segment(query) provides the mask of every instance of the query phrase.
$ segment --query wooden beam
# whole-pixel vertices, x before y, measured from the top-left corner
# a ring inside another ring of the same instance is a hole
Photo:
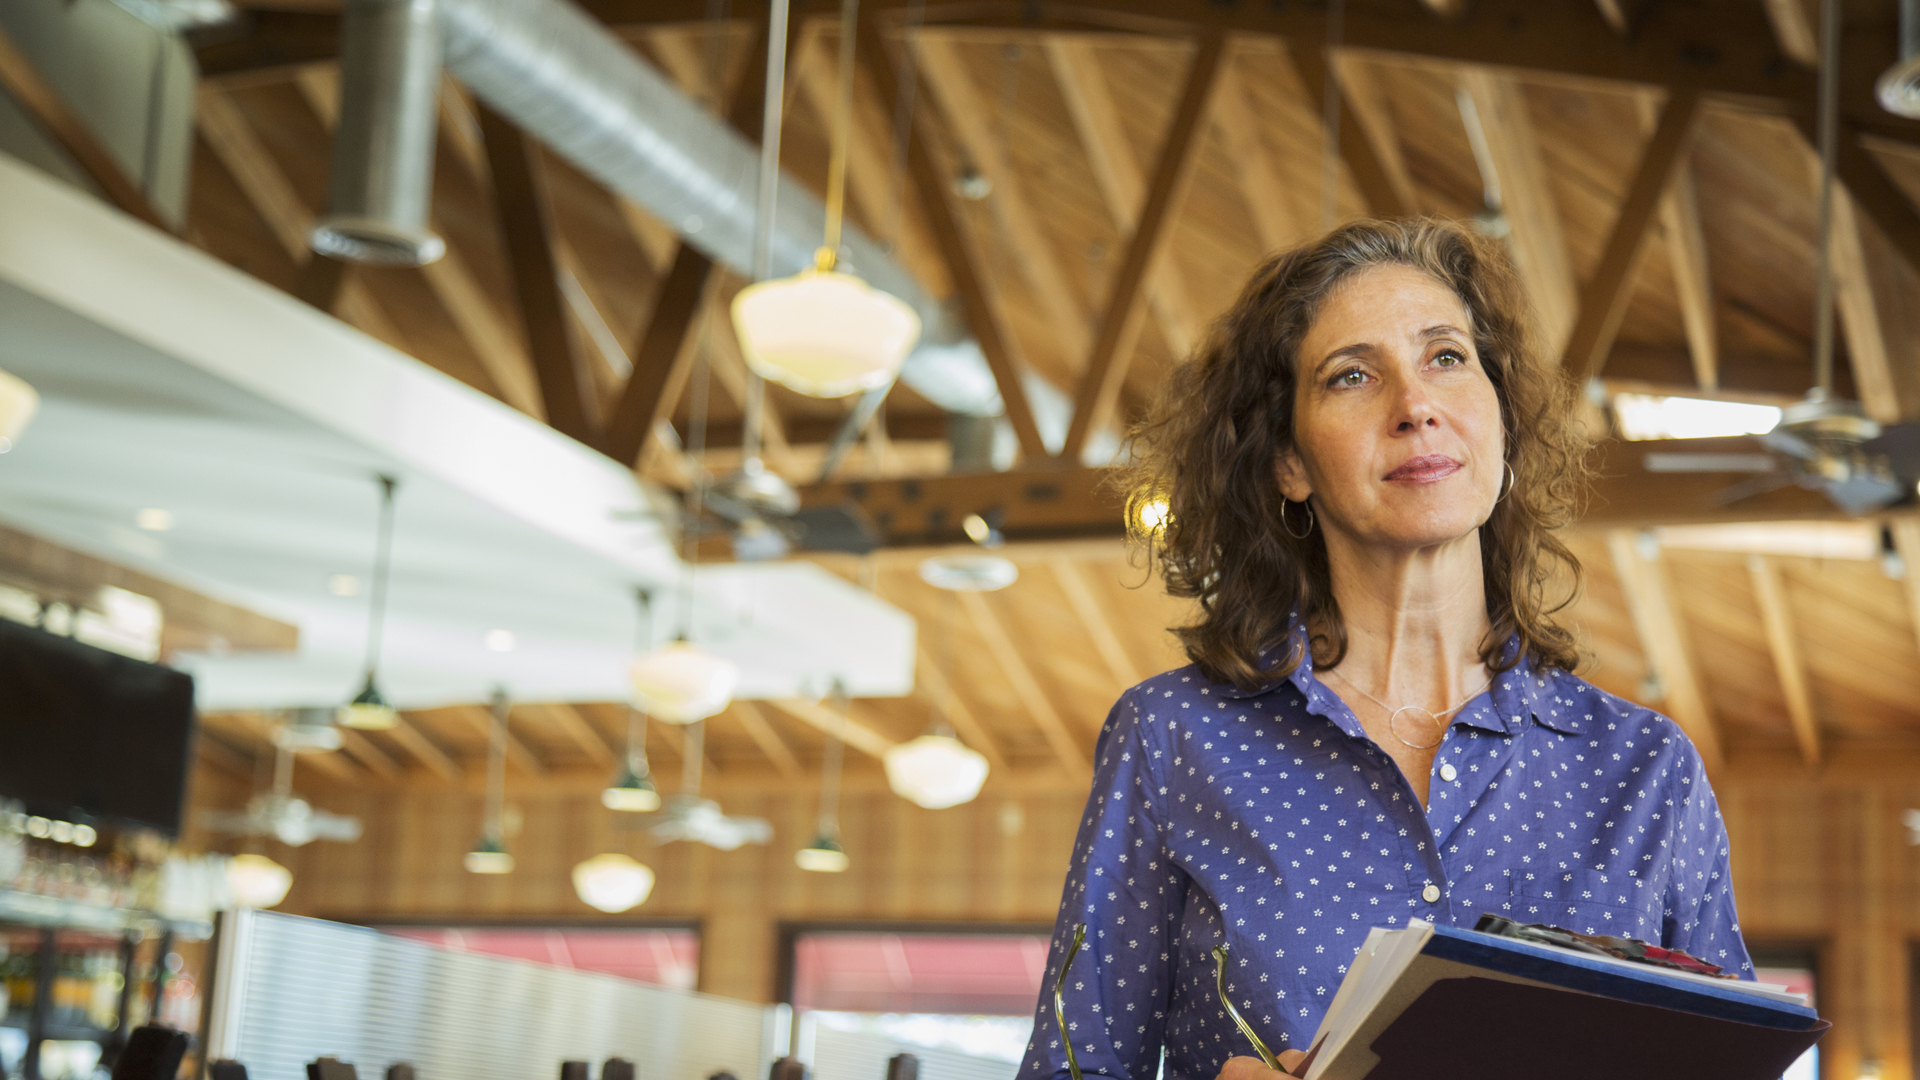
[[[296,769],[302,766],[309,767],[337,781],[356,786],[364,785],[368,778],[368,773],[343,754],[337,752],[315,752],[301,753],[296,756]],[[270,737],[267,744],[271,747]]]
[[[162,219],[148,197],[95,134],[91,127],[66,101],[0,27],[0,89],[7,91],[42,132],[64,151],[99,190],[109,204],[159,230],[170,233],[174,230]]]
[[[1650,554],[1642,551],[1638,534],[1622,530],[1608,532],[1607,542],[1619,583],[1648,663],[1665,688],[1664,710],[1692,740],[1710,769],[1717,769],[1723,759],[1718,726],[1702,686],[1676,606],[1672,603],[1664,570],[1656,543]]]
[[[1112,488],[1110,470],[1099,468],[1040,468],[1001,473],[952,474],[894,479],[831,481],[802,488],[803,506],[855,503],[872,519],[886,543],[893,545],[967,543],[962,524],[967,515],[999,512],[1002,532],[1012,540],[1094,535],[1118,535],[1124,532],[1124,499]]]
[[[1750,555],[1747,561],[1761,618],[1783,694],[1796,742],[1807,765],[1816,767],[1821,759],[1821,743],[1809,686],[1808,673],[1798,644],[1784,583],[1776,566],[1764,555]]]
[[[1701,97],[1695,90],[1675,90],[1662,110],[1660,122],[1646,146],[1595,272],[1581,293],[1579,313],[1568,338],[1564,365],[1580,386],[1600,374],[1631,300],[1636,269],[1657,212],[1677,170],[1684,164],[1700,111]]]
[[[1853,200],[1845,190],[1835,190],[1833,207],[1832,266],[1835,288],[1835,301],[1859,400],[1867,415],[1886,425],[1902,420],[1903,409],[1886,327],[1883,323],[1863,228]]]
[[[1268,126],[1256,115],[1247,91],[1249,49],[1234,50],[1232,70],[1217,89],[1211,115],[1236,166],[1234,172],[1263,250],[1272,254],[1286,248],[1308,231],[1286,209],[1294,202],[1263,134]]]
[[[1902,584],[1907,595],[1909,619],[1914,635],[1916,645],[1920,645],[1920,518],[1905,516],[1890,520],[1888,524],[1894,538],[1896,550],[1903,561],[1906,571],[1902,579]]]
[[[1369,133],[1360,122],[1344,91],[1341,95],[1338,123],[1340,155],[1371,214],[1381,217],[1402,217],[1413,213],[1412,207],[1405,202]],[[1287,41],[1289,54],[1317,115],[1325,117],[1328,70],[1324,46],[1317,40],[1293,38]]]
[[[909,132],[907,159],[909,175],[937,245],[963,305],[968,324],[991,369],[1009,421],[1027,461],[1040,462],[1048,456],[1027,399],[1010,336],[1000,316],[974,244],[961,225],[947,180],[933,155],[925,133],[927,117],[916,116]],[[859,18],[859,53],[884,101],[898,101],[900,83],[897,64],[870,11]]]
[[[1706,392],[1719,390],[1719,340],[1709,260],[1696,187],[1689,155],[1675,165],[1674,174],[1660,203],[1659,219],[1668,254],[1683,325],[1697,385]],[[1651,137],[1658,127],[1661,110],[1649,94],[1637,98],[1643,124]]]
[[[403,716],[390,732],[396,742],[417,761],[444,780],[453,781],[460,777],[462,771],[449,755],[425,735],[409,720]]]
[[[1838,134],[1837,174],[1859,210],[1876,225],[1912,270],[1920,274],[1920,210],[1887,172],[1877,157],[1863,145],[1857,132],[1844,124]],[[1818,146],[1810,120],[1802,118],[1802,132],[1807,135],[1809,145]]]
[[[1510,227],[1509,244],[1515,266],[1538,319],[1543,353],[1550,356],[1563,355],[1578,310],[1576,282],[1550,180],[1528,113],[1524,91],[1516,78],[1477,67],[1463,70],[1460,83],[1472,99],[1485,133],[1500,187],[1502,208]]]
[[[812,726],[824,733],[838,737],[847,745],[877,759],[882,758],[887,750],[896,745],[895,741],[820,702],[803,699],[775,699],[766,703],[794,718]]]
[[[648,435],[659,421],[667,419],[681,386],[695,359],[691,333],[705,304],[713,261],[690,244],[681,243],[667,276],[657,289],[652,311],[633,354],[633,368],[607,421],[600,445],[603,452],[625,465],[636,466]]]
[[[1352,112],[1353,118],[1378,162],[1378,167],[1403,216],[1414,216],[1420,212],[1419,199],[1391,114],[1390,108],[1375,78],[1358,57],[1342,52],[1336,55],[1334,67],[1344,106]]]
[[[1787,57],[1805,68],[1818,68],[1819,60],[1817,13],[1813,8],[1820,0],[1763,0],[1767,17],[1780,50]]]
[[[1069,604],[1113,677],[1117,689],[1129,688],[1143,681],[1144,677],[1121,643],[1107,614],[1102,610],[1077,562],[1067,557],[1056,557],[1050,561],[1051,568],[1067,597]]]
[[[311,251],[297,273],[293,295],[312,306],[330,314],[334,313],[350,270],[349,264],[334,257]]]
[[[505,753],[506,759],[528,774],[539,775],[546,771],[544,764],[524,744],[519,738],[508,731],[505,737]],[[494,719],[490,707],[483,705],[456,706],[456,711],[465,718],[490,742],[493,736]]]
[[[1135,157],[1093,46],[1085,40],[1056,35],[1046,38],[1043,47],[1109,211],[1120,231],[1132,233],[1147,192],[1147,184]],[[1148,298],[1164,338],[1178,359],[1191,351],[1198,333],[1198,321],[1180,275],[1169,261],[1155,265],[1148,281]]]
[[[767,719],[756,702],[735,699],[730,708],[730,713],[738,719],[755,743],[768,758],[783,778],[799,778],[804,771],[797,757]]]
[[[1621,38],[1630,38],[1637,32],[1652,6],[1653,0],[1595,0],[1596,7],[1607,25]]]
[[[620,755],[611,748],[602,734],[572,705],[564,702],[530,706],[540,711],[557,726],[598,765],[609,768],[617,763]]]
[[[1089,341],[1088,308],[1073,290],[1057,258],[1046,224],[1034,215],[1022,179],[1006,152],[1005,141],[993,128],[994,105],[980,92],[952,40],[940,34],[921,32],[913,40],[922,88],[943,105],[941,112],[964,160],[992,182],[992,191],[983,204],[995,218],[1017,269],[1050,323],[1063,351],[1071,357],[1085,355]]]
[[[553,228],[536,144],[506,118],[483,104],[477,111],[492,178],[491,188],[547,422],[576,441],[594,445],[593,410],[561,290],[551,239]]]
[[[967,744],[987,758],[992,769],[1004,770],[1007,766],[1003,752],[973,711],[958,694],[922,643],[916,647],[916,679],[921,690],[934,701],[941,714]]]
[[[365,736],[351,728],[339,727],[343,750],[382,780],[391,781],[400,777],[401,770],[397,763]]]
[[[1224,53],[1225,36],[1217,33],[1204,36],[1196,46],[1178,104],[1168,125],[1154,173],[1126,252],[1114,276],[1103,317],[1076,395],[1074,413],[1059,457],[1077,463],[1092,432],[1106,426],[1131,362],[1142,313],[1137,295],[1166,247],[1170,224],[1184,200],[1198,157],[1196,144],[1203,131]]]
[[[985,641],[989,653],[1042,732],[1059,763],[1072,775],[1083,776],[1090,770],[1090,757],[1044,692],[1040,682],[1000,621],[979,592],[964,591],[956,594],[970,622]]]

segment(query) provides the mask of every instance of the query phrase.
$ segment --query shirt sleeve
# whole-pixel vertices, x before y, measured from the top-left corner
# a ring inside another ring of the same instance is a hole
[[[1722,967],[1725,971],[1745,979],[1756,977],[1740,931],[1732,888],[1729,841],[1717,802],[1698,752],[1689,742],[1669,778],[1669,802],[1674,821],[1671,833],[1672,859],[1663,930],[1663,944]]]
[[[1085,943],[1074,960],[1063,990],[1066,1020],[1081,1072],[1121,1080],[1153,1080],[1158,1069],[1172,986],[1175,941],[1187,889],[1185,875],[1172,864],[1163,845],[1162,789],[1158,784],[1141,705],[1145,692],[1137,689],[1122,697],[1110,712],[1096,746],[1093,785],[1073,850],[1036,1015],[1035,1029],[1018,1080],[1062,1080],[1070,1075],[1054,1010],[1053,989],[1078,924],[1087,925]]]

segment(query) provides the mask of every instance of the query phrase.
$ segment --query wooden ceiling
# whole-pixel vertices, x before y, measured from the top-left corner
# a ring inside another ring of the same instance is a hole
[[[1368,212],[1471,218],[1486,202],[1465,111],[1477,114],[1545,349],[1578,374],[1636,386],[1785,401],[1810,383],[1816,247],[1812,2],[1784,0],[1351,0],[1334,42],[1324,5],[1094,0],[1080,4],[867,2],[853,130],[849,214],[940,296],[956,297],[991,356],[1044,378],[1079,404],[1068,447],[1137,413],[1265,256]],[[675,232],[512,129],[449,79],[443,93],[433,216],[449,255],[420,270],[347,269],[311,256],[304,237],[325,202],[337,77],[337,9],[333,0],[254,0],[241,26],[205,40],[187,240],[455,377],[683,489],[696,466],[723,473],[738,462],[745,374],[724,313],[741,281],[680,244]],[[1837,516],[1816,494],[1792,489],[1722,510],[1706,498],[1730,479],[1646,476],[1628,445],[1602,444],[1611,474],[1578,541],[1588,578],[1575,609],[1602,687],[1665,708],[1724,758],[1798,767],[1920,753],[1920,630],[1914,618],[1920,537],[1903,510],[1888,520],[1914,574],[1898,584],[1877,561],[1664,548],[1612,530],[1697,520]],[[1121,688],[1182,661],[1166,629],[1184,617],[1112,539],[1013,543],[1023,578],[1006,592],[956,599],[918,582],[919,548],[826,562],[919,618],[923,656],[914,698],[856,702],[848,740],[861,760],[924,729],[938,707],[1010,784],[1083,776],[1101,718]],[[1895,0],[1846,0],[1841,198],[1835,247],[1842,333],[1839,389],[1885,420],[1920,415],[1920,127],[1877,110],[1870,82],[1895,56]],[[818,484],[823,449],[849,408],[771,388],[767,463],[818,498],[926,496],[953,514],[889,528],[894,540],[951,537],[962,513],[1003,498],[1029,535],[1120,531],[1113,501],[1096,496],[1097,471],[1067,466],[1037,445],[1014,388],[1002,381],[1025,452],[1014,474],[947,479],[946,418],[903,385],[830,484]],[[740,0],[725,22],[702,21],[708,4],[595,0],[585,5],[682,88],[747,129],[765,4]],[[352,735],[345,753],[304,759],[343,783],[469,783],[485,745],[485,712],[462,706],[410,714],[401,733]],[[806,703],[739,703],[708,726],[711,782],[809,782],[832,719]],[[522,704],[513,713],[515,775],[585,785],[610,769],[625,726],[623,705]],[[793,35],[782,166],[817,192],[825,188],[837,16],[821,2],[801,6]],[[209,716],[212,753],[243,769],[263,719]],[[700,367],[710,371],[708,451],[697,464],[682,453]],[[1015,491],[1038,476],[1074,505],[1023,519]],[[672,773],[684,733],[653,724],[648,747],[660,772]],[[1340,146],[1328,169],[1328,89],[1338,88]],[[963,177],[985,180],[984,197],[963,197]]]

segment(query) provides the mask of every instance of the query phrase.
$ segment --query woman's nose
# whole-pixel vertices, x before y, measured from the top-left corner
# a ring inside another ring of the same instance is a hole
[[[1395,404],[1398,415],[1396,419],[1396,432],[1406,434],[1426,428],[1435,428],[1439,427],[1438,412],[1429,390],[1417,380],[1407,380],[1401,384],[1398,398]]]

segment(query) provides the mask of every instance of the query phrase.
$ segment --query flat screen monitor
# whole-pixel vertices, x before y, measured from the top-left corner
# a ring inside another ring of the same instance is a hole
[[[195,730],[192,677],[182,672],[120,655],[18,623],[0,619],[0,800],[19,800],[29,813],[65,820],[152,828],[175,836],[179,829]]]

